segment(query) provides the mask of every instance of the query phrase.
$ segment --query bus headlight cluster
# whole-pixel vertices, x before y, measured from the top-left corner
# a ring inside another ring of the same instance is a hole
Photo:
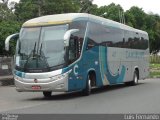
[[[16,80],[22,80],[22,78],[20,78],[20,77],[15,75],[14,78]]]
[[[63,79],[68,76],[66,75],[68,74],[62,74],[58,75],[50,78],[53,80],[56,80]]]
[[[51,78],[51,80],[56,80],[63,79],[67,77],[68,77],[69,74],[72,70],[69,71],[63,74],[57,75],[49,78]]]

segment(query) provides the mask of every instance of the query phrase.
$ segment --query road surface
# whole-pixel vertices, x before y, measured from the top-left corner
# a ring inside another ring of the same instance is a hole
[[[68,94],[60,93],[53,93],[53,96],[48,100],[44,98],[42,93],[36,93],[38,92],[32,93],[23,92],[21,93],[17,92],[13,86],[2,87],[1,85],[0,90],[0,113],[4,113],[23,114],[23,113],[28,114],[48,114],[65,113],[69,113],[73,114],[78,113],[83,113],[87,114],[91,113],[103,113],[108,114],[113,113],[111,114],[124,113],[160,113],[160,79],[148,79],[146,80],[141,80],[137,86],[130,86],[120,85],[98,89],[93,90],[91,95],[89,96],[82,96],[78,93],[72,93]]]

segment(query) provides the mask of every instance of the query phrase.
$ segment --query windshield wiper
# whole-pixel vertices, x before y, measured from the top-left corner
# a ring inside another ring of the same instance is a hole
[[[49,65],[45,56],[45,55],[42,50],[42,42],[40,46],[39,53],[38,50],[36,54],[36,45],[37,45],[35,41],[34,47],[30,54],[29,55],[24,66],[24,71],[28,70],[27,69],[27,66],[31,58],[32,61],[32,58],[37,61],[36,62],[37,69],[39,65],[39,61],[44,62],[46,66],[46,67],[48,70],[49,72],[50,68]]]
[[[34,58],[36,54],[35,55],[36,51],[36,43],[35,41],[34,48],[30,53],[26,60],[26,63],[24,65],[24,70],[26,71],[29,60],[32,56],[34,57],[32,58]],[[32,54],[33,52],[33,55]]]
[[[47,58],[42,50],[42,45],[43,47],[42,42],[40,46],[39,55],[37,55],[41,58],[42,56],[42,58],[45,62],[48,69],[49,71],[50,69],[48,62],[46,58]]]
[[[36,50],[36,41],[34,46],[33,53],[33,58],[35,56]]]
[[[42,50],[42,44],[41,42],[40,50],[39,51],[41,56]]]

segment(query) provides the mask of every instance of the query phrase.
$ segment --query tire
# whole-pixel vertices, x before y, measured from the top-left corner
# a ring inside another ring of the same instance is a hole
[[[85,96],[89,96],[91,93],[91,89],[92,85],[91,87],[91,81],[89,76],[88,74],[87,80],[86,87],[82,92],[83,95]]]
[[[136,70],[134,73],[133,81],[133,85],[137,85],[138,83],[138,72]]]
[[[45,98],[51,98],[52,92],[46,91],[44,91],[43,94]]]
[[[138,84],[138,73],[139,72],[135,71],[133,76],[133,80],[130,82],[129,82],[124,83],[128,86],[134,86]]]

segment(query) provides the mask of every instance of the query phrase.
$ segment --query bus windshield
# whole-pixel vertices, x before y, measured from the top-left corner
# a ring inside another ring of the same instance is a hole
[[[17,45],[16,64],[16,68],[19,68],[24,71],[33,72],[39,70],[40,72],[47,71],[55,69],[57,69],[64,66],[65,62],[65,53],[66,53],[63,39],[64,35],[68,28],[68,25],[59,25],[55,26],[50,26],[40,27],[26,28],[22,28],[20,34],[19,40]]]

